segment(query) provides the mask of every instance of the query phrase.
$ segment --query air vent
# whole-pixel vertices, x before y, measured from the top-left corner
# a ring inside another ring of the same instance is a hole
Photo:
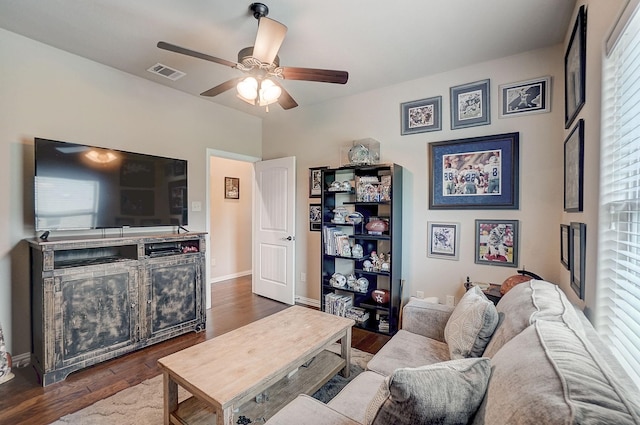
[[[148,71],[174,81],[186,75],[186,73],[182,72],[159,63],[147,69]]]

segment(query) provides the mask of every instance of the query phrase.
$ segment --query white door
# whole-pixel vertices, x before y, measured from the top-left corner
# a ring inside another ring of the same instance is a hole
[[[295,164],[295,156],[264,161],[255,163],[255,177],[253,231],[254,239],[252,288],[254,293],[285,303],[293,305],[295,296]]]

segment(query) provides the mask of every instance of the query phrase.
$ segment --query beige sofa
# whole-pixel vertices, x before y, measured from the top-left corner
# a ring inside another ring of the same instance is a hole
[[[416,424],[420,423],[459,424],[640,424],[640,393],[602,342],[585,316],[570,303],[558,286],[544,281],[534,280],[514,286],[494,307],[477,288],[468,291],[455,308],[413,300],[404,307],[402,328],[368,363],[367,370],[359,375],[326,405],[302,394],[267,421],[269,425],[292,424],[336,425],[375,424]]]

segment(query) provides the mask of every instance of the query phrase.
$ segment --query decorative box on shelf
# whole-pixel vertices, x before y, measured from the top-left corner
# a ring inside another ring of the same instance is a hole
[[[348,144],[341,147],[340,154],[340,166],[359,166],[377,164],[380,162],[380,142],[371,138],[366,138],[364,139],[355,140]]]

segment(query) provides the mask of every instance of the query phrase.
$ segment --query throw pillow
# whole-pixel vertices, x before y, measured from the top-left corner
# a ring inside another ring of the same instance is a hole
[[[445,327],[444,332],[445,341],[448,345],[451,359],[456,359],[482,356],[485,349],[498,324],[499,317],[495,306],[478,287],[474,286],[466,292],[452,313]]]
[[[483,399],[491,372],[490,360],[486,358],[453,360],[417,368],[399,368],[383,382],[377,394],[367,408],[365,419],[366,425],[410,425],[431,423],[444,424],[467,424],[473,417]]]

